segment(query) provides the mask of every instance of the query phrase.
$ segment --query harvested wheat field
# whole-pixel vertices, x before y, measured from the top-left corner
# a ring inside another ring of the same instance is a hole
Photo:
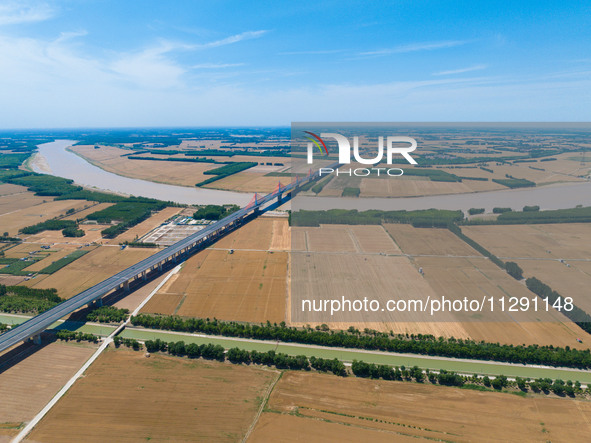
[[[7,195],[23,194],[27,192],[28,192],[26,187],[21,186],[7,183],[1,183],[0,186],[0,197],[9,196]]]
[[[212,176],[202,174],[207,170],[223,166],[223,164],[191,162],[145,160],[135,160],[121,156],[133,152],[110,146],[102,146],[98,149],[94,149],[94,146],[78,145],[70,148],[70,149],[98,167],[110,172],[127,177],[157,182],[190,187]]]
[[[0,359],[0,390],[2,397],[0,404],[0,436],[13,433],[20,424],[30,421],[50,400],[75,373],[92,354],[98,346],[84,343],[74,343],[54,342],[42,347],[31,346],[24,352],[25,358],[10,360],[5,352]]]
[[[485,258],[461,258],[419,257],[414,259],[417,265],[423,267],[425,280],[439,297],[455,300],[465,298],[479,300],[495,297],[494,312],[490,314],[490,304],[486,304],[486,311],[474,313],[455,313],[455,321],[461,321],[463,326],[473,339],[512,344],[533,344],[576,347],[583,348],[587,346],[575,342],[578,337],[591,341],[590,336],[560,313],[554,310],[547,312],[539,309],[537,313],[532,309],[526,312],[506,312],[509,304],[506,297],[531,298],[537,297],[522,284],[511,277],[504,271]],[[505,298],[505,313],[500,310],[499,298]]]
[[[564,223],[562,224],[507,225],[473,226],[462,227],[462,232],[501,258],[520,258],[563,259],[591,259],[591,252],[589,248],[591,244],[591,223]]]
[[[481,256],[479,253],[447,229],[427,228],[415,228],[411,225],[407,224],[385,224],[384,227],[393,238],[403,252],[410,255],[432,255],[455,256]]]
[[[17,235],[19,230],[27,226],[33,225],[61,215],[65,215],[67,210],[71,209],[78,210],[83,208],[89,202],[81,200],[65,200],[53,201],[53,197],[38,197],[29,192],[0,196],[0,225],[3,232],[7,232],[12,236]]]
[[[215,248],[238,249],[246,249],[266,251],[269,250],[284,250],[289,248],[290,238],[290,231],[287,218],[281,217],[264,217],[253,220],[244,226],[221,239],[214,245]]]
[[[40,247],[36,244],[26,243],[17,243],[10,247],[4,250],[6,257],[11,258],[20,258],[29,257],[32,252],[40,251]],[[56,251],[55,249],[45,250],[41,249],[42,253],[38,255],[51,253]]]
[[[327,252],[375,253],[396,254],[401,254],[400,250],[382,226],[376,225],[331,225],[333,224],[316,227],[296,227],[292,228],[293,242],[293,250],[300,251]]]
[[[78,228],[85,232],[85,235],[81,237],[64,237],[61,230],[54,231],[48,230],[26,237],[26,242],[36,243],[66,245],[68,244],[76,246],[84,245],[88,243],[99,243],[103,240],[101,231],[111,226],[112,225],[84,224],[80,224]]]
[[[146,358],[143,353],[108,348],[40,423],[29,436],[31,441],[92,442],[119,441],[222,441],[235,442],[241,440],[254,420],[262,399],[271,383],[277,378],[277,372],[269,370],[201,360],[190,360],[158,355]]]
[[[587,313],[591,313],[591,294],[589,290],[591,286],[591,261],[572,261],[566,260],[564,264],[555,260],[527,260],[515,260],[524,272],[524,277],[536,277],[564,297],[571,297],[575,305],[582,309]]]
[[[332,316],[325,312],[302,312],[304,300],[340,300],[342,296],[349,300],[376,299],[383,308],[386,302],[393,299],[416,299],[424,301],[436,295],[418,271],[418,267],[406,257],[395,257],[403,253],[382,226],[372,225],[323,225],[319,227],[292,227],[292,253],[290,257],[290,279],[289,291],[290,307],[288,319],[291,325],[302,326],[308,323],[312,325],[326,323],[333,329],[346,329],[351,325],[361,329],[368,328],[386,332],[405,333],[417,333],[468,338],[468,333],[451,316],[443,315],[447,321],[437,322],[421,313],[375,312],[339,312]]]
[[[388,300],[420,300],[424,302],[429,298],[434,299],[436,294],[428,283],[407,257],[355,254],[293,253],[291,259],[291,318],[292,322],[337,323],[348,326],[353,322],[417,322],[433,320],[422,312],[390,312],[384,309]],[[335,313],[310,311],[303,302],[310,300],[341,300],[343,297],[348,300],[363,300],[365,296],[370,300],[380,301],[377,310],[341,311]],[[447,314],[441,314],[440,320],[454,321],[454,317]]]
[[[26,268],[24,269],[28,272],[37,272],[42,270],[56,261],[63,258],[71,253],[77,249],[73,246],[69,246],[65,248],[60,248],[59,250],[53,249],[51,250],[56,252],[51,252],[44,258],[34,263]],[[42,251],[45,252],[45,250]]]
[[[291,229],[288,222],[288,218],[272,218],[273,221],[271,229],[272,229],[272,234],[271,241],[269,246],[269,250],[278,251],[287,251],[291,250]]]
[[[293,249],[290,267],[290,323],[296,325],[328,323],[332,329],[345,329],[351,326],[387,331],[430,334],[437,336],[450,336],[514,344],[533,343],[561,346],[583,347],[575,338],[591,339],[584,331],[558,312],[501,312],[497,299],[510,297],[536,297],[521,284],[446,229],[416,228],[402,224],[392,224],[385,226],[396,242],[389,237],[374,246],[378,249],[392,245],[411,257],[400,257],[369,254],[371,248],[363,247],[360,238],[371,228],[372,236],[384,229],[377,226],[345,226],[333,225],[316,228],[293,228]],[[429,299],[472,300],[494,297],[495,312],[490,313],[490,309],[475,313],[425,313],[408,310],[404,312],[338,312],[331,316],[329,312],[303,312],[305,300],[340,300],[343,296],[349,300],[368,298],[379,300],[381,308],[389,300],[417,300],[425,302]],[[386,252],[396,255],[395,249]],[[316,254],[304,251],[323,251]],[[421,267],[424,275],[418,273]]]
[[[577,400],[539,397],[524,398],[502,393],[482,392],[425,384],[370,380],[357,378],[343,378],[316,373],[286,372],[274,388],[266,409],[259,420],[249,440],[253,442],[268,442],[281,435],[281,441],[340,441],[347,442],[370,441],[417,441],[417,439],[454,442],[479,441],[550,441],[557,442],[586,441],[591,431],[591,403]]]
[[[209,250],[202,251],[189,259],[178,274],[174,275],[146,305],[143,312],[183,315],[255,322],[274,321],[285,321],[287,274],[287,251],[290,246],[290,233],[287,218],[263,217],[254,220],[220,240]],[[234,250],[233,254],[229,253],[230,248]]]
[[[285,320],[287,252],[265,252],[236,250],[232,255],[224,250],[206,250],[189,259],[178,274],[174,276],[144,308],[143,312],[170,314],[192,317],[203,317],[252,322],[280,322]]]
[[[60,297],[69,298],[138,262],[156,252],[156,249],[130,248],[123,250],[113,246],[103,246],[97,248],[51,275],[41,279],[33,279],[23,283],[28,286],[41,289],[56,288]]]
[[[250,172],[250,169],[229,176],[204,186],[206,188],[227,190],[241,192],[251,192],[268,193],[274,191],[277,187],[281,178],[285,182],[284,185],[289,182],[290,177],[282,177],[268,176],[264,173]]]

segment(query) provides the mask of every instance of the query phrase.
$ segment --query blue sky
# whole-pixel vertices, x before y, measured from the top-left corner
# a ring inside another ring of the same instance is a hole
[[[311,1],[120,1],[102,0],[22,1],[0,0],[0,128],[137,126],[288,125],[293,121],[591,121],[591,28],[587,23],[591,13],[590,2],[502,1]]]

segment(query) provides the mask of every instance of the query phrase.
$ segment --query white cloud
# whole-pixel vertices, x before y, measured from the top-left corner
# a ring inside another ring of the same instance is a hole
[[[75,39],[79,37],[83,37],[87,35],[87,31],[83,30],[81,31],[74,31],[64,32],[60,33],[60,36],[54,41],[57,43],[65,42],[71,40]]]
[[[438,76],[452,75],[459,74],[486,69],[488,65],[480,64],[479,65],[469,66],[471,67],[462,68],[451,70],[447,70],[434,73],[431,75]]]
[[[249,31],[238,34],[219,40],[203,44],[195,45],[191,48],[198,49],[206,49],[218,47],[227,45],[239,42],[245,40],[259,38],[269,31],[263,30],[258,30],[256,31]]]
[[[449,40],[447,41],[431,42],[415,43],[403,45],[392,48],[388,48],[379,50],[362,52],[357,55],[366,56],[379,56],[400,53],[405,53],[449,48],[463,45],[469,42],[468,41],[456,40]]]
[[[499,78],[432,77],[424,81],[365,84],[328,84],[297,88],[285,81],[282,86],[271,86],[263,77],[277,78],[279,72],[252,75],[255,81],[236,76],[223,84],[214,80],[236,74],[239,63],[180,63],[175,56],[182,51],[197,51],[234,43],[263,35],[264,31],[253,31],[198,45],[181,42],[161,41],[136,52],[94,55],[82,50],[84,32],[65,32],[55,39],[25,38],[0,34],[0,82],[3,86],[0,104],[0,121],[5,128],[89,126],[158,126],[248,125],[285,125],[292,121],[463,121],[590,120],[591,116],[588,103],[591,99],[591,81],[588,72],[561,72],[551,76]]]
[[[222,69],[227,68],[244,66],[246,64],[242,63],[202,63],[204,64],[199,64],[191,66],[192,69]]]
[[[181,77],[186,73],[186,69],[166,56],[171,52],[181,50],[187,50],[189,46],[182,44],[176,44],[169,42],[161,42],[161,43],[136,53],[119,54],[115,60],[106,64],[107,68],[119,76],[120,79],[137,87],[141,87],[153,89],[164,89],[183,85]]]
[[[334,50],[313,50],[295,51],[281,52],[280,55],[320,55],[333,54],[342,53],[346,51],[341,49],[336,49]]]
[[[24,1],[5,1],[0,6],[0,25],[9,25],[26,23],[31,22],[35,22],[47,20],[53,16],[53,9],[44,3],[34,4]]]

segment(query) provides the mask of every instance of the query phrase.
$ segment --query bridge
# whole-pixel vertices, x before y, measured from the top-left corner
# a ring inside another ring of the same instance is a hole
[[[171,263],[176,263],[203,249],[225,235],[266,211],[273,209],[287,201],[304,185],[319,178],[319,170],[314,173],[310,172],[306,177],[297,179],[286,186],[279,185],[274,192],[261,197],[256,194],[252,201],[245,207],[141,261],[42,313],[0,335],[0,352],[32,337],[36,343],[40,343],[40,334],[58,320],[85,306],[94,302],[101,304],[104,296],[118,289],[129,290],[130,283],[140,279],[145,280],[162,272],[163,268]],[[341,165],[335,163],[326,167],[335,168]]]

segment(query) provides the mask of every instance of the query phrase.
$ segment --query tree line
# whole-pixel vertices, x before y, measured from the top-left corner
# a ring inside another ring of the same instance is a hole
[[[384,223],[425,224],[431,226],[435,224],[445,227],[449,224],[454,222],[463,220],[464,216],[461,210],[454,211],[450,210],[439,210],[435,209],[408,211],[405,210],[393,211],[369,210],[365,211],[337,209],[322,211],[317,211],[299,210],[290,214],[290,224],[293,226],[307,226],[316,227],[322,224],[344,224],[355,225],[359,224],[372,225],[378,225]]]
[[[78,341],[76,342],[84,341],[88,341],[94,343],[98,343],[98,337],[92,334],[88,333],[78,332],[66,330],[58,330],[56,333],[56,338],[60,340],[67,341]]]
[[[181,357],[201,358],[223,362],[227,361],[237,364],[274,366],[278,369],[329,372],[342,377],[347,377],[351,373],[358,378],[364,378],[423,383],[427,380],[432,384],[487,391],[492,389],[500,391],[506,388],[518,388],[523,394],[529,391],[547,394],[552,392],[560,396],[567,395],[571,397],[591,393],[591,387],[585,392],[578,381],[564,381],[560,379],[539,378],[534,380],[518,377],[512,383],[504,374],[494,377],[474,375],[461,375],[453,371],[443,370],[433,371],[415,366],[411,367],[382,365],[353,360],[350,373],[343,362],[337,359],[328,359],[302,355],[292,356],[272,350],[266,352],[250,351],[234,347],[225,352],[221,345],[207,344],[198,345],[194,343],[187,344],[183,341],[169,342],[158,339],[145,341],[146,350],[151,353],[159,352]],[[138,351],[143,347],[134,339],[115,337],[115,346],[124,345]]]
[[[226,165],[216,168],[208,170],[203,172],[204,175],[214,175],[214,177],[205,180],[201,182],[196,184],[195,186],[203,186],[229,176],[258,165],[258,162],[233,162]]]
[[[208,220],[216,221],[221,219],[233,213],[240,209],[240,207],[236,205],[206,205],[201,207],[193,214],[193,218],[197,220],[203,219]]]
[[[591,368],[591,351],[540,345],[509,345],[464,339],[446,338],[420,334],[410,335],[387,333],[369,330],[362,333],[353,329],[346,331],[318,330],[306,328],[287,327],[283,322],[279,325],[270,323],[257,325],[206,319],[190,318],[186,319],[176,316],[157,316],[141,314],[131,318],[132,324],[146,328],[226,336],[300,343],[331,347],[340,347],[448,357],[497,361],[515,363],[570,367],[584,369]]]
[[[550,305],[553,306],[557,301],[562,307],[565,304],[564,299],[560,294],[544,283],[535,277],[531,277],[526,280],[526,285],[528,289],[543,299],[547,297]],[[574,304],[571,310],[561,309],[559,311],[585,331],[591,334],[591,316]]]
[[[500,209],[510,209],[505,212],[497,210],[498,215],[497,219],[477,219],[467,220],[462,223],[469,225],[494,225],[517,224],[536,224],[559,223],[584,223],[591,222],[591,207],[580,207],[568,209],[548,210],[541,210],[536,206],[525,206],[523,211],[510,211],[511,208],[497,208]]]
[[[126,320],[129,313],[129,309],[123,309],[117,308],[113,306],[101,306],[91,311],[86,314],[86,321],[98,322],[105,323],[118,323],[122,322]]]

